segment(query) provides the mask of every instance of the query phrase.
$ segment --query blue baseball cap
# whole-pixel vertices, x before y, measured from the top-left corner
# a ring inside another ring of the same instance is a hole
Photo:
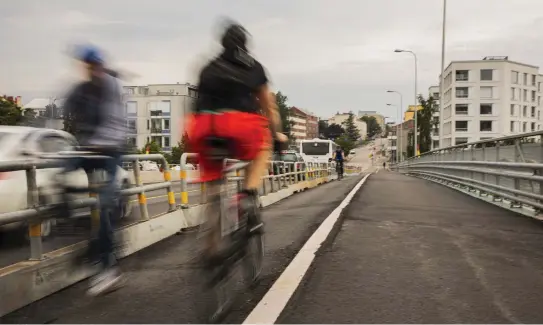
[[[75,58],[86,63],[93,64],[103,64],[104,62],[104,58],[100,50],[97,48],[91,45],[84,45],[76,48],[74,55]]]

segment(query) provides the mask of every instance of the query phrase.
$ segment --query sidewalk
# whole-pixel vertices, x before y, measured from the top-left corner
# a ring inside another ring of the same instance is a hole
[[[488,204],[437,184],[382,170],[370,177],[345,211],[343,223],[337,236],[328,246],[323,247],[297,291],[292,297],[277,323],[526,323],[543,323],[543,271],[543,227],[541,223]]]

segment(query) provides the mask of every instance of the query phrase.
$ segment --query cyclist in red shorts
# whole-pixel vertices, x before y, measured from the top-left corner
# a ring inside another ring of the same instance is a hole
[[[245,174],[245,182],[240,205],[250,216],[258,207],[258,189],[270,158],[273,141],[285,142],[289,139],[280,132],[281,121],[273,95],[268,86],[268,79],[262,65],[250,55],[247,49],[248,34],[242,26],[232,23],[226,28],[221,40],[223,50],[221,54],[209,62],[200,72],[198,88],[199,95],[194,108],[194,112],[187,130],[191,151],[198,153],[202,172],[200,182],[209,182],[208,188],[212,196],[218,192],[218,187],[212,182],[220,179],[223,166],[221,162],[205,158],[210,148],[209,137],[227,138],[232,144],[234,158],[251,162]],[[216,251],[220,238],[216,216],[207,215],[210,225],[207,246],[207,256],[212,258]]]

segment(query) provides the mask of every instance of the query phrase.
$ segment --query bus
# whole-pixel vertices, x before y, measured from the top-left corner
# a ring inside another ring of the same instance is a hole
[[[326,163],[331,159],[338,146],[334,141],[315,138],[311,140],[300,140],[300,154],[305,162],[309,162]]]

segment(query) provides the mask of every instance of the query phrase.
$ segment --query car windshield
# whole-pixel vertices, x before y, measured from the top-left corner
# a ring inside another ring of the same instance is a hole
[[[297,157],[295,153],[289,153],[281,154],[275,153],[273,159],[275,161],[293,162],[297,162],[298,161]]]

